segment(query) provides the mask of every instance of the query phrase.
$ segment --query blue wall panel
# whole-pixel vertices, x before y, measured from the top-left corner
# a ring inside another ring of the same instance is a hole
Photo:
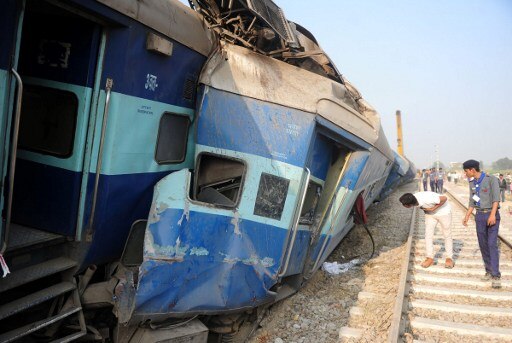
[[[269,290],[275,282],[282,250],[286,236],[286,230],[242,219],[238,224],[238,233],[234,227],[231,217],[215,215],[191,211],[188,217],[183,215],[183,210],[169,208],[159,213],[159,221],[149,225],[150,238],[146,237],[145,261],[141,266],[135,312],[140,315],[161,313],[206,312],[257,306],[272,299],[275,294]]]
[[[80,193],[81,173],[71,171],[17,158],[13,202],[13,222],[70,236],[74,236],[76,224],[77,208]]]
[[[99,184],[97,206],[94,221],[94,231],[93,241],[87,255],[84,265],[95,263],[96,264],[104,263],[119,258],[121,254],[132,223],[139,219],[147,219],[152,198],[154,184],[170,172],[160,172],[158,173],[150,173],[132,174],[109,176],[101,175]],[[90,213],[95,174],[90,173],[88,184],[86,213]],[[89,220],[88,214],[84,219],[84,224],[88,224]]]
[[[173,41],[173,53],[170,57],[146,50],[146,40],[149,29],[139,24],[135,24],[127,28],[110,28],[105,55],[105,61],[102,85],[104,85],[107,77],[114,80],[113,90],[117,92],[146,99],[184,107],[193,108],[195,99],[185,99],[183,95],[186,79],[196,82],[203,64],[206,58],[200,54],[177,42]],[[155,83],[150,86],[148,79],[154,78]]]
[[[305,163],[314,126],[314,116],[308,113],[261,101],[217,90],[209,87],[205,94],[199,116],[197,134],[198,144],[248,153],[288,163],[293,165],[303,167]]]

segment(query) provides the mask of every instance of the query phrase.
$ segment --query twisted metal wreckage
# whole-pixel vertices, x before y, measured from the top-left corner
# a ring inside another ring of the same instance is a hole
[[[281,9],[270,0],[190,1],[191,9],[174,0],[143,1],[95,0],[8,0],[0,17],[2,37],[0,45],[1,120],[0,136],[6,147],[1,151],[2,195],[2,255],[5,277],[0,280],[0,342],[28,339],[71,341],[77,339],[127,341],[189,340],[204,343],[208,335],[222,341],[243,341],[270,305],[298,291],[354,225],[354,205],[359,196],[365,208],[414,176],[414,165],[391,150],[376,112],[340,73],[308,30],[286,19]]]

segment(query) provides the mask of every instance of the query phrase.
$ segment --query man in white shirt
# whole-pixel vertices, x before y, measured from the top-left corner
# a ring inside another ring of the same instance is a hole
[[[425,191],[414,193],[406,193],[401,196],[399,200],[405,208],[410,208],[418,205],[425,213],[425,234],[426,258],[420,266],[427,268],[434,264],[433,241],[433,237],[436,225],[440,224],[445,241],[445,247],[446,255],[445,268],[454,268],[454,262],[452,258],[453,252],[453,243],[451,231],[451,224],[452,218],[451,207],[446,196],[430,191]]]

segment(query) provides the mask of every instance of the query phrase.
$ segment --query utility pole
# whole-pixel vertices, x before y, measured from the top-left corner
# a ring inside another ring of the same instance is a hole
[[[436,162],[436,169],[439,170],[439,149],[438,145],[435,145]]]
[[[403,144],[402,126],[401,119],[401,111],[397,109],[396,114],[397,134],[397,150],[398,154],[405,157],[404,155]]]

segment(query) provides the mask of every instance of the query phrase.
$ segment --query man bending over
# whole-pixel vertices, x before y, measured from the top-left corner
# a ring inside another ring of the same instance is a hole
[[[446,196],[429,191],[413,193],[406,193],[401,196],[399,200],[405,208],[410,208],[418,205],[425,213],[425,234],[426,258],[420,266],[427,268],[434,264],[433,241],[433,237],[436,225],[440,224],[445,241],[445,249],[446,253],[445,268],[454,268],[454,262],[452,258],[453,252],[453,243],[451,231],[451,224],[452,218],[451,207]]]

